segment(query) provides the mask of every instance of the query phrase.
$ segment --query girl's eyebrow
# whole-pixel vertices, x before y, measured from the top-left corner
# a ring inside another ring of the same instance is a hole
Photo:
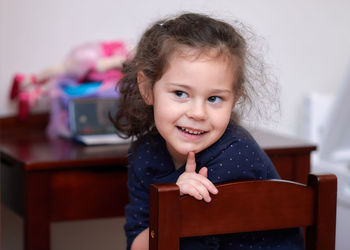
[[[224,93],[229,94],[233,93],[233,91],[229,89],[214,89],[211,91],[215,94],[226,94]]]
[[[178,87],[190,90],[193,89],[191,87],[185,84],[172,82],[169,82],[169,85],[172,87]]]
[[[225,89],[212,88],[214,89],[210,89],[210,92],[213,94],[231,94],[233,91],[229,89],[223,88]],[[169,84],[171,87],[175,87],[182,88],[187,90],[191,90],[193,89],[192,87],[185,84],[179,83],[169,82]]]

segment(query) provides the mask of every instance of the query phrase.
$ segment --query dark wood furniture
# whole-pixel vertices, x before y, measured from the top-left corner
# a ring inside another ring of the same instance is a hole
[[[94,218],[124,216],[124,207],[128,200],[126,183],[127,179],[127,152],[129,145],[97,146],[87,147],[67,139],[46,137],[45,130],[48,119],[48,114],[38,114],[32,116],[24,122],[20,122],[14,117],[0,118],[1,196],[1,202],[24,218],[24,229],[25,250],[48,250],[50,245],[50,222]],[[310,152],[315,150],[315,146],[301,141],[273,135],[259,131],[251,131],[260,144],[271,158],[282,178],[305,183],[310,169]],[[304,163],[301,169],[299,163]]]
[[[150,250],[178,250],[180,237],[186,237],[269,230],[285,228],[306,227],[306,250],[335,250],[335,235],[337,188],[337,179],[335,175],[316,175],[310,174],[307,185],[281,180],[247,181],[233,182],[217,185],[219,193],[213,196],[210,204],[195,199],[189,196],[180,196],[179,187],[175,184],[152,184],[150,190],[150,228],[149,232],[150,242]]]

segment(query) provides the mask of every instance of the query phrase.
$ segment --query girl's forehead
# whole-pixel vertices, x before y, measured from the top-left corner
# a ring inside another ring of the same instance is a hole
[[[182,45],[178,46],[169,54],[167,62],[170,63],[174,58],[178,59],[182,58],[189,61],[194,61],[201,60],[199,61],[213,60],[217,60],[221,62],[227,63],[228,66],[232,68],[236,68],[238,65],[238,61],[236,57],[227,51],[227,49],[223,48],[193,48],[186,46],[180,46]],[[165,66],[168,67],[169,65]]]
[[[164,69],[163,74],[167,71],[173,62],[179,60],[185,60],[190,62],[201,61],[216,61],[222,63],[227,64],[227,67],[231,69],[234,73],[238,66],[238,62],[237,58],[229,53],[225,53],[225,51],[217,48],[208,48],[202,49],[196,48],[192,48],[185,46],[183,46],[176,49],[170,54]]]
[[[215,56],[211,54],[203,54],[203,53],[198,56],[197,54],[191,54],[175,53],[172,57],[168,62],[167,69],[163,73],[160,79],[163,84],[167,83],[188,84],[193,84],[197,85],[198,82],[204,83],[208,82],[215,83],[215,85],[225,84],[227,83],[230,85],[224,87],[230,89],[235,86],[234,85],[236,77],[236,71],[235,67],[232,67],[232,62],[227,60],[227,58],[223,56]]]

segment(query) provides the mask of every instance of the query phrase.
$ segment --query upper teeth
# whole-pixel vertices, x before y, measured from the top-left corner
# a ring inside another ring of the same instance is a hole
[[[196,131],[186,128],[181,127],[181,131],[182,130],[188,133],[197,135],[202,134],[205,132],[203,131]]]

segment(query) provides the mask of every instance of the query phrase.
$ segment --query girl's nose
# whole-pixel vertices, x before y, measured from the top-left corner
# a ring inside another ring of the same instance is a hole
[[[206,109],[205,102],[199,101],[193,101],[192,103],[191,101],[191,106],[190,104],[188,108],[187,115],[188,117],[193,119],[196,120],[204,120],[207,118],[207,114]]]

